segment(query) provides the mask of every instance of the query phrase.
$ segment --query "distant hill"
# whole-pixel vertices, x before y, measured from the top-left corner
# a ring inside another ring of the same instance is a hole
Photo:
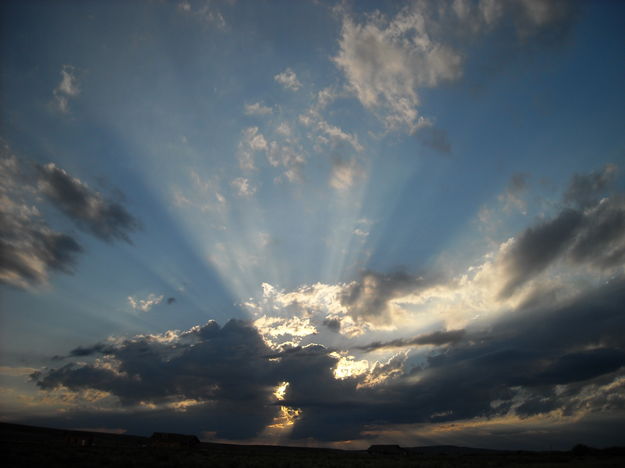
[[[579,444],[570,451],[562,452],[542,452],[497,450],[447,445],[400,448],[396,445],[381,445],[382,450],[348,450],[262,445],[241,445],[203,442],[190,447],[160,447],[150,443],[150,438],[141,436],[90,431],[77,431],[0,422],[0,449],[3,454],[3,467],[22,468],[26,466],[57,467],[91,467],[132,466],[136,468],[154,468],[175,466],[204,468],[208,466],[249,468],[277,467],[312,467],[337,468],[358,466],[367,468],[390,467],[403,468],[417,464],[421,468],[430,468],[446,466],[480,467],[485,466],[499,466],[530,467],[535,466],[602,467],[625,466],[625,448],[597,449]]]

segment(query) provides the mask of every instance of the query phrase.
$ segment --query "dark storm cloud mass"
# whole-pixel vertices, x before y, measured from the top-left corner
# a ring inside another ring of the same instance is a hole
[[[105,241],[122,240],[130,243],[129,233],[138,230],[140,225],[137,219],[129,213],[123,205],[106,199],[79,180],[70,176],[67,172],[51,163],[44,166],[38,166],[40,190],[54,205],[75,222],[78,226]]]
[[[387,349],[409,347],[415,346],[432,345],[439,346],[449,344],[455,344],[462,340],[465,334],[465,330],[454,330],[450,331],[439,331],[410,338],[402,338],[383,342],[377,341],[363,346],[359,346],[352,348],[369,352],[380,349]]]
[[[334,378],[333,371],[339,360],[336,351],[317,344],[273,350],[265,344],[256,329],[246,322],[230,320],[222,329],[214,321],[190,330],[169,341],[142,336],[112,344],[78,348],[70,354],[82,358],[97,353],[118,363],[117,368],[107,368],[95,363],[87,364],[72,363],[33,375],[42,390],[63,386],[75,391],[90,388],[112,392],[128,408],[127,416],[139,402],[162,404],[188,399],[201,402],[181,414],[172,409],[161,409],[151,414],[156,424],[168,418],[172,428],[185,422],[187,431],[217,431],[221,437],[244,438],[258,435],[277,414],[276,400],[272,396],[273,389],[282,381],[289,382],[285,400],[279,404],[303,410],[290,435],[294,439],[314,438],[321,441],[356,439],[373,426],[449,421],[514,414],[524,417],[560,409],[566,416],[590,411],[599,414],[625,410],[625,279],[621,278],[596,290],[563,303],[543,304],[539,307],[518,310],[486,331],[467,331],[463,339],[460,331],[434,334],[411,341],[456,344],[431,354],[426,363],[411,367],[404,354],[398,354],[386,362],[378,363],[367,373],[343,379]],[[218,414],[229,414],[225,421],[216,419]],[[130,417],[119,414],[125,422]]]
[[[118,397],[123,406],[130,407],[146,403],[161,405],[194,399],[198,404],[187,410],[195,416],[186,415],[181,418],[195,417],[205,422],[202,430],[217,431],[219,436],[231,438],[249,437],[256,434],[269,423],[276,414],[272,393],[278,382],[274,370],[275,364],[263,358],[269,351],[256,329],[244,322],[232,320],[220,328],[214,321],[187,331],[171,342],[148,336],[140,336],[117,343],[74,349],[70,355],[83,357],[99,354],[119,364],[117,368],[100,366],[95,363],[83,364],[72,363],[40,373],[32,374],[40,388],[47,390],[63,386],[74,391],[91,388],[109,392]],[[177,411],[171,410],[173,416]]]

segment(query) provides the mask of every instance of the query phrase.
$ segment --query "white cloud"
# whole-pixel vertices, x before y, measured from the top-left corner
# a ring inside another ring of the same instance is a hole
[[[299,80],[298,80],[297,76],[293,70],[288,67],[285,71],[274,76],[275,81],[276,81],[282,85],[287,89],[294,91],[300,90],[301,84]]]
[[[248,198],[255,194],[258,188],[252,183],[251,183],[249,179],[242,177],[238,177],[231,182],[231,185],[236,189],[238,197]]]
[[[337,65],[344,73],[350,88],[356,95],[363,106],[377,113],[389,129],[404,128],[411,132],[415,131],[427,121],[419,115],[418,107],[420,102],[417,92],[419,88],[436,86],[442,81],[455,79],[461,75],[461,57],[459,53],[432,38],[427,29],[429,19],[422,4],[418,3],[413,6],[404,8],[391,21],[379,14],[372,15],[364,24],[358,24],[348,16],[344,18],[341,36],[339,43],[340,49],[334,60]]]
[[[272,141],[269,145],[269,149],[267,153],[267,159],[270,165],[274,167],[279,167],[283,168],[283,173],[277,180],[285,179],[290,182],[297,182],[301,181],[301,167],[306,161],[306,159],[301,151],[287,144],[282,145],[275,141]]]
[[[432,122],[420,114],[420,89],[438,86],[442,82],[456,80],[462,75],[463,51],[450,46],[450,38],[465,40],[469,37],[490,32],[498,25],[504,24],[504,17],[508,18],[515,24],[518,38],[526,38],[557,22],[565,22],[570,16],[572,2],[555,0],[512,0],[508,2],[499,2],[495,0],[481,0],[477,2],[468,0],[441,0],[412,2],[399,11],[394,17],[390,18],[378,12],[368,15],[364,21],[359,22],[348,14],[344,14],[338,54],[332,59],[346,77],[348,89],[354,94],[364,107],[375,113],[388,130],[405,130],[411,133]]]
[[[274,347],[273,339],[283,336],[290,337],[293,342],[298,343],[305,337],[311,335],[316,334],[317,330],[308,318],[302,318],[295,316],[290,318],[274,317],[264,315],[252,322],[259,332],[270,345]]]
[[[362,145],[359,143],[357,137],[344,131],[340,128],[329,124],[323,120],[319,120],[317,124],[318,129],[324,134],[325,134],[328,139],[335,144],[338,142],[345,142],[351,145],[356,151],[361,152],[363,149]]]
[[[58,109],[63,113],[67,113],[69,110],[69,100],[79,95],[80,91],[75,67],[68,65],[63,65],[61,72],[61,80],[53,92],[55,103]]]
[[[137,310],[143,312],[148,312],[152,307],[161,303],[164,298],[164,295],[157,296],[156,294],[150,293],[145,299],[141,299],[136,296],[128,296],[128,300],[133,310]]]
[[[272,113],[272,108],[264,105],[260,101],[252,104],[247,104],[245,107],[245,114],[251,116],[260,116],[267,115]]]
[[[287,122],[282,122],[276,129],[276,133],[277,133],[285,137],[289,137],[291,134],[291,129]]]
[[[347,161],[341,160],[336,160],[333,165],[330,176],[330,186],[335,189],[341,191],[349,190],[358,180],[363,178],[365,174],[364,170],[355,159],[352,159]]]
[[[262,133],[259,132],[259,127],[247,127],[242,133],[242,137],[238,147],[238,152],[239,166],[245,170],[251,170],[255,169],[255,165],[254,158],[255,152],[261,151],[265,151],[269,148],[266,140]]]

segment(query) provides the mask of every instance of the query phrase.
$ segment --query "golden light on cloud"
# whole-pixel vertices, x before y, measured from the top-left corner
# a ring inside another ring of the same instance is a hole
[[[359,376],[369,371],[369,362],[366,360],[361,360],[359,361],[355,360],[353,356],[343,356],[337,353],[331,353],[332,356],[340,358],[339,359],[333,372],[335,379],[342,379]]]
[[[268,428],[275,429],[286,429],[291,427],[302,413],[302,410],[285,406],[280,406],[280,411],[279,415],[275,417],[271,425],[268,426]]]
[[[285,399],[286,392],[289,385],[289,382],[281,382],[276,388],[276,389],[273,393],[277,400],[281,401]]]

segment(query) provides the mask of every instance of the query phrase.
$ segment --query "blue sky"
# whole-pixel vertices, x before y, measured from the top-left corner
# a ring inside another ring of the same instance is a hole
[[[2,420],[148,434],[156,430],[196,433],[206,440],[361,447],[373,442],[466,444],[510,448],[569,447],[578,442],[600,445],[625,443],[614,428],[623,422],[625,399],[623,295],[625,250],[625,131],[623,5],[619,2],[575,2],[538,0],[414,2],[125,1],[2,2],[1,74],[0,262]]]

